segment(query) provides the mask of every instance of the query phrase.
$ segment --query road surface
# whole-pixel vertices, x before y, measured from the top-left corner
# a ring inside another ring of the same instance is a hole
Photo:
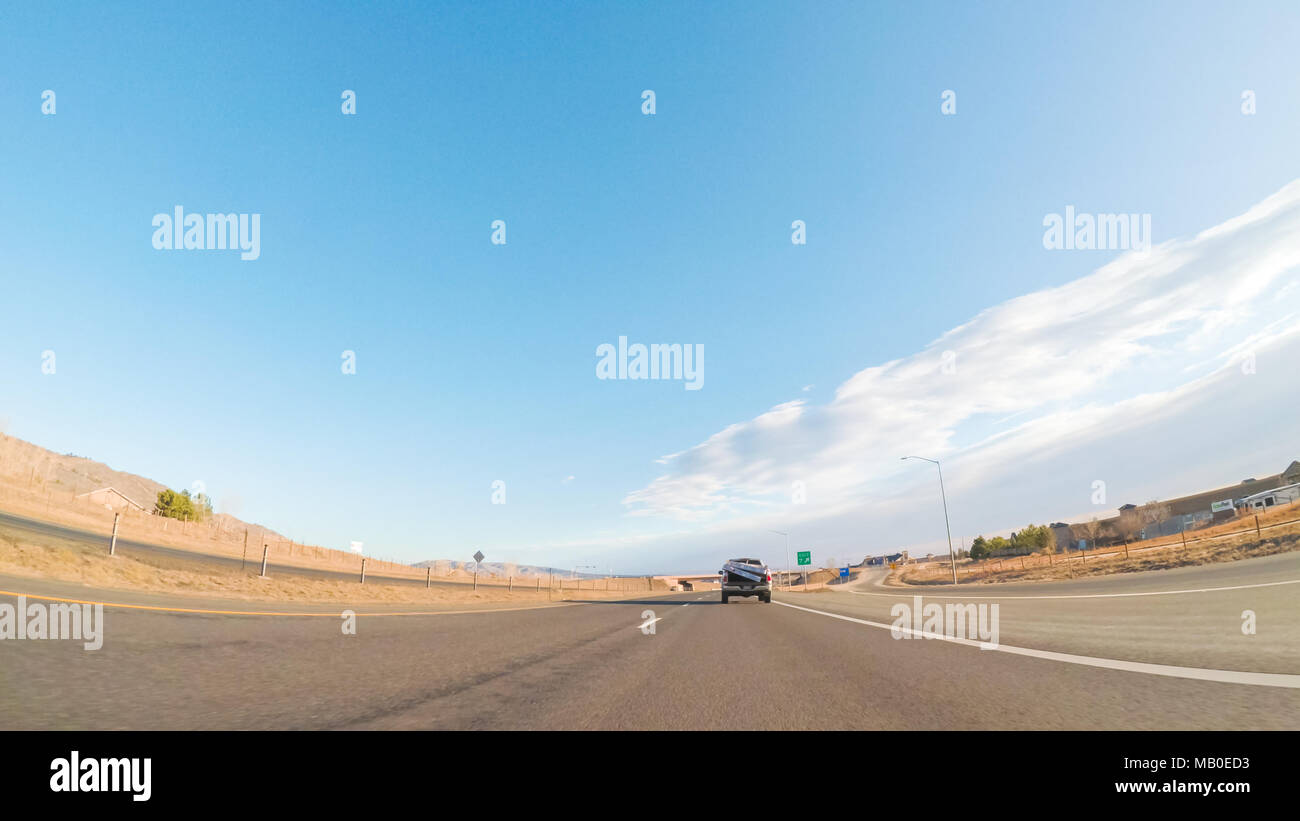
[[[998,603],[1000,650],[940,640],[892,638],[890,609],[917,591],[884,589],[873,575],[837,591],[817,594],[777,593],[771,605],[747,598],[721,606],[716,591],[516,610],[434,615],[392,615],[401,608],[358,604],[357,635],[344,635],[338,610],[299,608],[296,614],[254,616],[107,608],[103,649],[89,653],[74,641],[0,641],[0,726],[9,729],[496,729],[501,728],[748,729],[1300,729],[1300,552],[1225,564],[1055,583],[924,588],[925,602]],[[144,594],[90,592],[54,583],[0,577],[0,591],[141,602]],[[247,610],[250,604],[173,598],[181,607]],[[1256,635],[1242,634],[1242,612],[1255,612]],[[168,599],[153,595],[148,604],[166,608]]]

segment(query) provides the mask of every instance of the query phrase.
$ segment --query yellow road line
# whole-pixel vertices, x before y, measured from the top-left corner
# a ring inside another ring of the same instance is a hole
[[[166,612],[249,616],[329,617],[340,618],[339,612],[323,612],[247,611],[170,607],[162,606],[91,601],[59,597],[37,595],[0,590],[0,595],[69,603],[97,605],[116,608]],[[423,616],[510,612],[565,606],[573,606],[576,602],[524,607],[467,610],[421,611],[400,611],[388,612],[354,613],[358,616]]]

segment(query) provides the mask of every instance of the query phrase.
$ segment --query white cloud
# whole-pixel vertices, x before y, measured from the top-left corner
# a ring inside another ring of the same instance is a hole
[[[1040,462],[1083,442],[1103,439],[1175,411],[1192,397],[1233,389],[1228,379],[1246,353],[1282,343],[1300,331],[1300,294],[1294,286],[1300,254],[1300,180],[1235,218],[1190,238],[1166,242],[1144,255],[1126,254],[1073,282],[1018,297],[986,310],[911,356],[868,367],[849,377],[823,406],[799,398],[730,426],[694,446],[657,460],[665,470],[646,486],[627,494],[624,503],[633,517],[664,517],[722,532],[761,527],[765,516],[811,521],[861,509],[864,497],[880,505],[904,483],[929,482],[933,476],[898,458],[912,453],[962,464],[964,476],[985,478],[1030,460]],[[807,505],[791,506],[788,490],[795,479],[807,486]],[[956,351],[955,367],[944,367],[943,351]]]

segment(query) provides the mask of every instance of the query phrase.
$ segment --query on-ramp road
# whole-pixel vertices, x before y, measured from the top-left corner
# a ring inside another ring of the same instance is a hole
[[[340,608],[314,615],[240,615],[106,607],[104,647],[89,653],[76,641],[0,640],[0,727],[83,729],[599,728],[604,729],[906,729],[1299,729],[1300,723],[1300,553],[1291,553],[1228,564],[1046,584],[961,586],[919,590],[925,601],[999,604],[999,650],[940,640],[892,638],[890,610],[919,592],[878,587],[872,577],[837,592],[777,595],[771,605],[750,598],[722,606],[716,593],[693,593],[470,614],[384,615],[402,608],[358,605],[357,635],[343,635]],[[0,577],[0,591],[67,596],[58,584]],[[279,606],[172,598],[185,609],[289,610]],[[80,592],[80,598],[142,602],[138,594]],[[1241,631],[1246,610],[1255,613],[1256,634]]]

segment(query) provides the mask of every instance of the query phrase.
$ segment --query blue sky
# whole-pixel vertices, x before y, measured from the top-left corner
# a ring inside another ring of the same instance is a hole
[[[0,418],[9,434],[185,488],[202,480],[221,508],[306,541],[408,560],[469,557],[639,572],[704,569],[740,550],[784,563],[769,528],[787,529],[818,561],[943,540],[932,471],[897,459],[911,451],[945,460],[957,537],[1089,513],[1091,481],[1106,478],[1116,507],[1277,470],[1299,455],[1293,389],[1279,364],[1294,353],[1293,199],[1283,188],[1300,176],[1300,16],[1291,4],[968,4],[408,4],[319,11],[316,5],[139,6],[126,14],[100,3],[6,10],[0,30],[0,259],[6,306],[0,343]],[[1150,213],[1157,247],[1143,264],[1111,251],[1045,251],[1042,218],[1070,205],[1083,213]],[[261,256],[153,249],[151,219],[179,204],[189,211],[261,214]],[[705,346],[704,388],[687,392],[680,381],[598,381],[595,349],[619,338]],[[1196,234],[1226,223],[1278,194],[1277,213],[1198,244]],[[1228,384],[1241,345],[1260,352],[1257,379]],[[923,364],[951,348],[963,379],[942,381]],[[1178,322],[1128,335],[1146,304]],[[342,90],[356,90],[357,115],[340,113]],[[790,244],[794,219],[807,222],[807,245]],[[944,89],[957,92],[957,114],[939,113]],[[489,242],[494,219],[507,221],[507,244]],[[340,373],[342,351],[356,351],[357,374]],[[506,481],[506,505],[491,505],[492,481]],[[56,91],[57,113],[41,114],[42,90]],[[656,114],[642,115],[642,90],[656,91]],[[808,501],[792,505],[791,482],[805,481]],[[1244,89],[1256,92],[1257,113],[1241,114]],[[57,373],[40,372],[44,350],[56,351]]]

